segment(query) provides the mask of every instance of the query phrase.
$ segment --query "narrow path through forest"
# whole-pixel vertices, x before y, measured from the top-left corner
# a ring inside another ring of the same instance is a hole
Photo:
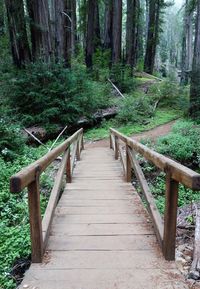
[[[131,136],[134,139],[138,141],[142,140],[140,139],[148,138],[154,141],[159,137],[162,136],[166,135],[170,132],[172,127],[176,121],[177,120],[175,120],[162,125],[158,126],[150,130],[142,132],[142,133],[135,134]],[[105,138],[107,139],[103,139],[96,141],[91,141],[86,143],[86,146],[91,147],[108,147],[109,139]]]

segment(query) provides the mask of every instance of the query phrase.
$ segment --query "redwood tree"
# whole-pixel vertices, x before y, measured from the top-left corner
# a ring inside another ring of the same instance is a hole
[[[137,34],[138,10],[138,6],[137,8],[138,1],[136,0],[127,0],[127,13],[126,32],[126,63],[132,67],[135,66],[136,62],[137,41],[136,40]]]
[[[112,63],[115,64],[120,62],[121,58],[121,48],[122,42],[121,44],[122,38],[122,0],[113,0],[113,12],[112,31]]]
[[[112,11],[113,9],[112,0],[106,0],[105,2],[105,6],[104,23],[104,32],[103,43],[103,47],[106,49],[112,49],[112,23],[113,15]]]
[[[49,1],[47,0],[27,0],[27,4],[30,20],[31,37],[32,45],[32,53],[35,61],[36,60],[42,60],[46,62],[48,62],[52,59],[53,55],[52,37],[50,20],[49,5]]]
[[[30,61],[31,57],[28,41],[26,27],[24,11],[24,7],[23,0],[14,1],[12,0],[5,0],[6,11],[7,11],[8,26],[10,38],[10,42],[12,54],[13,61],[14,63],[17,67],[21,67],[25,65],[26,63]]]
[[[195,38],[194,50],[193,63],[191,76],[191,80],[190,99],[190,114],[193,118],[197,118],[200,119],[200,1],[197,1],[197,12],[196,19]]]

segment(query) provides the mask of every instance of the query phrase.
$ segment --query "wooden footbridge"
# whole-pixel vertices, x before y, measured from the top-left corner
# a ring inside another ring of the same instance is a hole
[[[178,189],[179,182],[195,190],[200,188],[200,175],[170,159],[157,153],[112,129],[110,130],[110,148],[97,147],[83,149],[83,130],[81,129],[59,146],[40,159],[11,178],[11,191],[16,193],[28,187],[28,192],[32,250],[32,264],[19,288],[41,289],[149,289],[189,288],[173,262],[175,255],[176,225]],[[136,157],[138,153],[166,173],[166,202],[164,222],[158,211],[146,180]],[[43,171],[61,154],[62,160],[54,185],[44,217],[41,219],[39,180]],[[131,184],[131,175],[133,169],[146,200],[148,210],[146,210],[139,196]],[[65,174],[66,183],[64,191],[62,189]],[[109,149],[114,148],[114,153]]]

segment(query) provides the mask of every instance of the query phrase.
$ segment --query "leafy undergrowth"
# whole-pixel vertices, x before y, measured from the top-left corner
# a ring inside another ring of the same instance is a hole
[[[200,126],[189,120],[186,119],[177,121],[173,127],[171,132],[167,135],[159,138],[156,143],[152,143],[148,140],[144,140],[143,142],[154,149],[156,151],[169,157],[194,170],[198,172],[200,171]],[[156,169],[153,165],[141,158],[140,161],[145,175],[149,183],[152,192],[155,198],[156,202],[158,208],[162,214],[164,213],[165,201],[165,174]],[[179,185],[179,193],[178,206],[181,207],[194,202],[200,201],[200,195],[198,191],[193,191],[189,189],[182,185]]]
[[[108,138],[109,134],[109,128],[112,127],[117,129],[121,132],[129,136],[138,133],[144,132],[154,128],[158,126],[179,118],[183,115],[182,111],[173,109],[162,108],[161,110],[159,107],[155,113],[155,115],[146,119],[145,120],[145,124],[137,123],[130,123],[123,125],[116,120],[104,121],[102,123],[100,127],[89,129],[91,130],[86,131],[85,136],[86,139],[91,140],[97,140],[101,139]]]
[[[9,188],[9,181],[10,177],[21,169],[39,158],[47,152],[46,148],[42,146],[35,148],[24,145],[23,150],[23,155],[20,155],[13,160],[7,161],[1,155],[0,158],[1,175],[0,184],[0,241],[0,289],[10,289],[15,288],[19,280],[15,280],[16,276],[12,276],[12,268],[18,260],[27,259],[31,252],[30,249],[30,239],[28,205],[27,191],[25,190],[18,194],[11,194]],[[52,186],[52,181],[49,177],[48,171],[47,171],[41,175],[41,210],[43,215],[48,199],[48,194]]]

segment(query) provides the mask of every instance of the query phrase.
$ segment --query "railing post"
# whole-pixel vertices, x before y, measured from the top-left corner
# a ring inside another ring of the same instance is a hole
[[[80,161],[80,135],[77,140],[77,142],[76,155],[77,161]]]
[[[71,166],[70,150],[70,145],[68,148],[68,155],[66,165],[66,182],[71,183],[72,181]]]
[[[115,148],[115,160],[118,160],[119,155],[119,151],[118,153],[119,148],[118,137],[116,136],[114,137],[115,143],[114,142]]]
[[[30,228],[31,237],[32,255],[32,262],[35,263],[40,263],[42,262],[43,254],[43,245],[42,226],[42,222],[40,205],[40,201],[39,180],[39,171],[37,171],[35,181],[32,182],[28,187],[28,198],[29,208]]]
[[[113,149],[112,142],[112,132],[110,131],[109,141],[110,143],[110,149]]]
[[[81,139],[81,150],[84,150],[84,141],[83,134],[82,132]]]
[[[129,147],[126,143],[126,180],[127,182],[131,182],[131,163],[128,151],[129,149]]]
[[[166,176],[166,194],[165,207],[164,222],[164,226],[163,247],[163,253],[166,260],[171,261],[175,259],[175,255],[176,233],[177,216],[178,196],[178,189],[179,183],[171,178],[171,173],[167,171]]]

